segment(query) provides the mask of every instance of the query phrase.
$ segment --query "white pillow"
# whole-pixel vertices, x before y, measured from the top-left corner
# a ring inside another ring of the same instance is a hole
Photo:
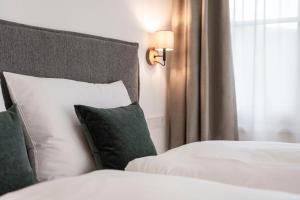
[[[45,78],[41,78],[4,72],[4,74],[12,101],[17,104],[21,116],[24,123],[29,148],[29,156],[37,177],[39,181],[49,180],[62,177],[78,175],[86,173],[95,169],[95,164],[85,138],[74,110],[74,105],[77,104],[87,105],[95,107],[108,108],[123,106],[127,105],[131,103],[128,93],[122,81],[106,84],[95,84],[64,79]]]
[[[1,84],[1,79],[0,81],[0,94],[1,92],[0,99],[0,112],[6,111],[6,109],[3,96]]]

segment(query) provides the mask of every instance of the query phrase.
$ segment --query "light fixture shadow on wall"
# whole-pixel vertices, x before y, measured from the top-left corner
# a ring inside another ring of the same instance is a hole
[[[166,55],[167,51],[173,51],[174,47],[174,33],[171,31],[158,31],[154,33],[154,47],[149,48],[146,53],[146,58],[149,65],[153,65],[157,63],[163,66],[167,65],[166,64]],[[160,61],[162,58],[162,62]],[[159,53],[162,52],[162,54]]]

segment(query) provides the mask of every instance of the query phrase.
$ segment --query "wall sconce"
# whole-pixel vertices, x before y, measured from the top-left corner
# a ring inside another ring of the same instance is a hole
[[[154,33],[154,47],[147,50],[146,57],[148,64],[153,65],[157,63],[163,66],[167,65],[166,64],[166,52],[169,51],[173,51],[174,47],[174,32],[170,31],[158,31]],[[159,58],[162,58],[163,62],[159,62]],[[162,54],[159,54],[159,52],[162,52]]]

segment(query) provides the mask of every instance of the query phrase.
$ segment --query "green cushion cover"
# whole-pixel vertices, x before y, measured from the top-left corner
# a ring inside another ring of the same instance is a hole
[[[137,158],[148,156],[156,155],[156,151],[150,136],[146,121],[142,110],[138,103],[134,103],[128,106],[109,109],[96,108],[79,105],[75,105],[75,110],[78,117],[85,130],[86,136],[96,161],[97,169],[116,169],[123,170],[130,160]]]
[[[23,135],[21,122],[18,115],[17,110],[15,104],[7,111],[0,113],[0,196],[8,192],[14,191],[33,184],[35,181],[34,175],[31,167],[29,161]]]

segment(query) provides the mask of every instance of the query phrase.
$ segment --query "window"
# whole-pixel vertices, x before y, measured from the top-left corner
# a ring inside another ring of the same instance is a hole
[[[236,86],[238,117],[240,138],[243,140],[266,140],[277,141],[300,142],[300,34],[300,0],[230,0],[231,17],[232,25],[232,43]]]

